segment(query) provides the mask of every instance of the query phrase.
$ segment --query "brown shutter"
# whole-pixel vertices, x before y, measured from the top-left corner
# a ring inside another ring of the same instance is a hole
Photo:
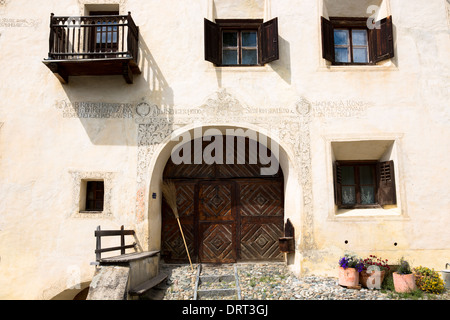
[[[392,16],[388,16],[390,17],[385,18],[380,21],[380,28],[378,29],[375,28],[371,30],[371,36],[370,34],[371,41],[372,53],[373,55],[372,60],[374,63],[395,57],[394,56],[393,28],[392,21]]]
[[[277,18],[275,18],[262,24],[260,28],[260,64],[265,64],[279,59],[278,29],[278,22]]]
[[[321,17],[321,21],[322,43],[322,54],[323,58],[333,63],[335,62],[334,36],[334,29],[332,24],[330,21],[323,17]]]
[[[341,188],[341,183],[342,179],[341,174],[341,169],[338,163],[334,161],[333,166],[333,172],[334,190],[334,194],[335,204],[339,206],[340,205],[342,204],[342,198],[341,193],[342,195]]]
[[[388,161],[386,162],[379,162],[377,165],[378,190],[378,203],[383,206],[384,205],[391,205],[396,204],[396,193],[394,169],[394,165],[393,161]]]
[[[220,43],[220,29],[218,25],[204,18],[204,36],[205,56],[205,60],[209,61],[217,65],[221,64]]]

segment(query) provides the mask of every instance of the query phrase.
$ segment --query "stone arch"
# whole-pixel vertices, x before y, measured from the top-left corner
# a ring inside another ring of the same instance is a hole
[[[164,169],[174,147],[180,142],[179,140],[182,135],[188,133],[194,138],[194,130],[202,130],[215,129],[220,131],[225,135],[227,129],[242,129],[247,132],[253,132],[258,134],[258,136],[266,138],[267,146],[270,150],[272,143],[277,143],[279,147],[279,163],[284,175],[284,220],[290,219],[296,230],[296,239],[300,239],[301,221],[301,216],[303,205],[303,194],[297,166],[294,155],[292,152],[278,136],[275,132],[271,132],[256,125],[248,124],[229,125],[229,124],[218,123],[205,126],[193,124],[174,130],[171,136],[166,138],[154,149],[148,169],[149,174],[148,203],[148,246],[150,250],[161,250],[161,230],[162,224],[161,207],[162,201],[161,186]],[[293,262],[294,255],[288,256],[288,262]]]

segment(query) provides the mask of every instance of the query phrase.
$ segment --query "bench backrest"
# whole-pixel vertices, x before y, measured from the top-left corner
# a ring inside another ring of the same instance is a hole
[[[120,250],[121,254],[125,254],[125,250],[130,248],[134,248],[137,244],[135,243],[129,245],[125,245],[125,235],[135,235],[135,230],[125,230],[123,224],[120,230],[101,230],[100,226],[98,226],[95,232],[96,242],[96,250],[95,248],[96,260],[97,262],[101,260],[101,253],[106,252]],[[120,246],[105,248],[101,248],[101,237],[106,237],[109,236],[120,236],[121,240],[121,244]]]

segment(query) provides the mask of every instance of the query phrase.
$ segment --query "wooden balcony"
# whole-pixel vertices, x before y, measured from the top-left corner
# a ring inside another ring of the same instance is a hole
[[[122,75],[127,83],[133,83],[133,74],[140,74],[138,63],[138,51],[139,29],[135,24],[130,13],[126,15],[115,15],[68,17],[55,16],[52,12],[50,20],[49,53],[47,58],[43,62],[58,78],[64,84],[68,83],[70,76],[93,76]]]

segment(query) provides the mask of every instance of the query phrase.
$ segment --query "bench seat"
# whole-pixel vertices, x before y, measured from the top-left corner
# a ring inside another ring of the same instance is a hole
[[[133,288],[129,290],[129,294],[132,296],[138,296],[143,294],[147,291],[164,281],[166,279],[167,279],[168,275],[163,273],[159,273],[158,275]]]
[[[109,257],[100,259],[99,264],[102,265],[110,265],[125,264],[135,261],[155,256],[161,251],[145,251],[143,252],[136,252],[132,253],[124,254],[117,256]]]

